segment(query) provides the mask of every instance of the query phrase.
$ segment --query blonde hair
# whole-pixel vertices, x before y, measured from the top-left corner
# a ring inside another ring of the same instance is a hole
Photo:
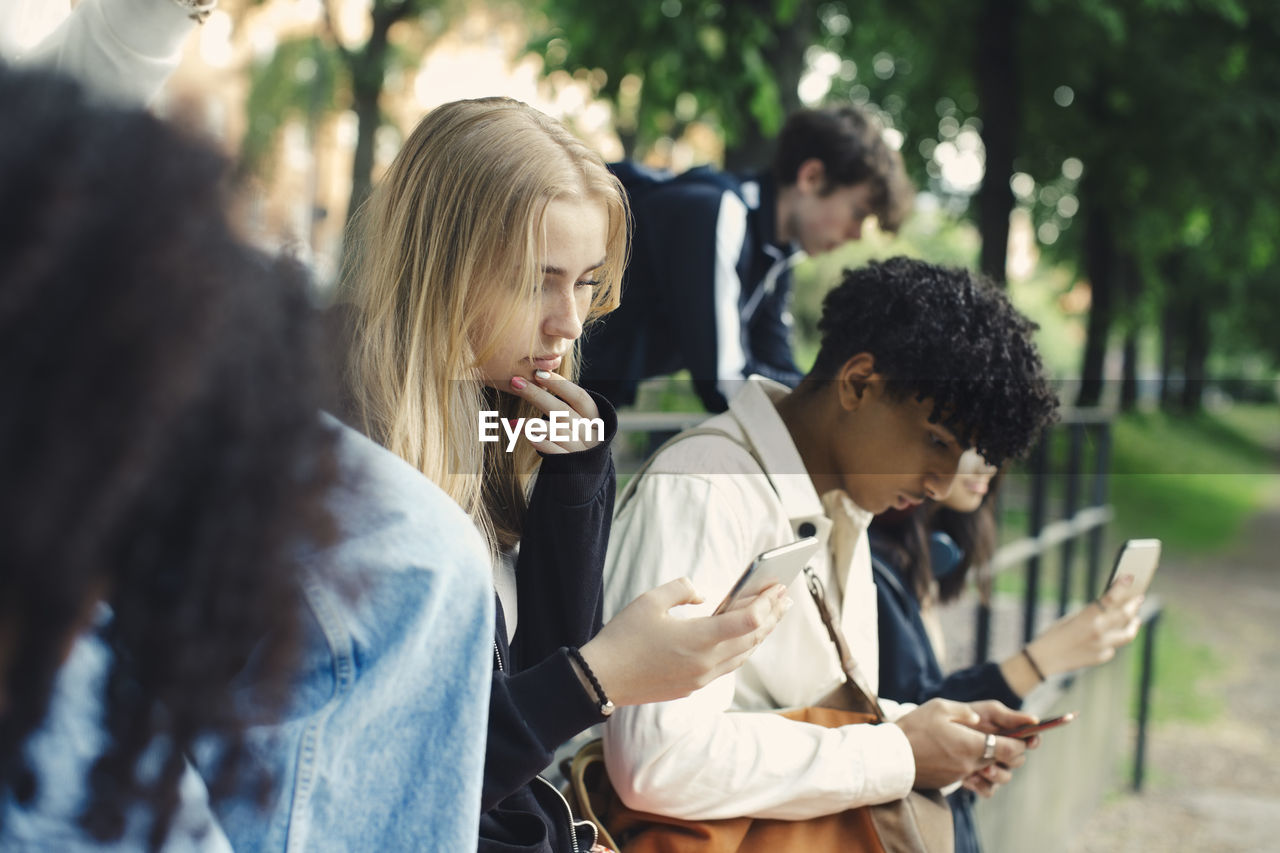
[[[553,200],[600,201],[608,211],[607,255],[584,325],[617,307],[626,254],[628,212],[624,190],[598,155],[554,120],[523,103],[504,97],[442,104],[420,121],[357,218],[357,243],[345,289],[355,319],[347,376],[357,415],[369,435],[431,478],[472,516],[495,552],[519,541],[531,478],[540,462],[537,453],[523,442],[515,453],[505,453],[504,443],[479,443],[477,434],[479,411],[496,408],[504,418],[543,414],[514,396],[485,387],[478,366],[494,352],[522,311],[535,311],[544,242],[544,213]],[[560,374],[577,378],[576,345],[561,364]],[[512,306],[495,321],[489,306]]]

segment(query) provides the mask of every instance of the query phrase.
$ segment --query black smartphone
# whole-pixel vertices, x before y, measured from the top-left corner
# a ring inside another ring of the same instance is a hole
[[[1069,723],[1078,716],[1078,712],[1073,711],[1050,719],[1042,720],[1038,723],[1017,727],[997,732],[1000,736],[1024,739],[1041,732]]]

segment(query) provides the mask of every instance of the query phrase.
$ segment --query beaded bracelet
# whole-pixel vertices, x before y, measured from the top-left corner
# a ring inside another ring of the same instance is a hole
[[[1046,681],[1046,676],[1031,655],[1029,651],[1029,647],[1024,647],[1021,652],[1041,682]]]
[[[602,717],[608,717],[614,712],[615,706],[608,698],[602,686],[591,669],[586,662],[579,649],[575,647],[567,647],[567,652],[578,665],[586,676],[596,694],[599,701],[598,709]]]

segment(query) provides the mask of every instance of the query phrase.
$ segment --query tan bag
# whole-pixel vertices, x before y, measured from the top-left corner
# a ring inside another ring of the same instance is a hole
[[[569,799],[576,812],[601,829],[600,841],[620,853],[762,853],[845,851],[852,853],[950,853],[954,847],[950,808],[937,792],[912,792],[907,798],[882,805],[860,807],[817,818],[793,821],[744,817],[718,820],[692,821],[634,810],[626,806],[615,793],[606,772],[601,741],[595,740],[581,748],[571,763]],[[871,715],[815,706],[782,714],[788,718],[828,727],[873,722]]]
[[[595,740],[581,748],[570,765],[568,797],[576,812],[595,823],[605,844],[621,853],[765,853],[845,851],[852,853],[954,853],[954,832],[950,807],[938,791],[913,791],[905,798],[888,803],[854,808],[831,815],[795,821],[745,817],[715,820],[691,821],[631,809],[620,800],[607,777],[601,741]],[[822,586],[816,575],[806,569],[807,582],[845,670],[846,682],[815,706],[782,713],[786,718],[831,728],[847,725],[884,723],[885,718],[877,700],[867,691],[828,606]]]

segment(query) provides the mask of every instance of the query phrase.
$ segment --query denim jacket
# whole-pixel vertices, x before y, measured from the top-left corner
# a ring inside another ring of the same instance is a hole
[[[341,532],[335,546],[309,555],[300,646],[288,709],[276,724],[249,730],[246,748],[274,777],[265,807],[259,807],[254,785],[210,806],[199,770],[211,775],[221,754],[218,743],[203,743],[180,787],[182,802],[164,853],[247,851],[464,851],[476,849],[495,615],[488,562],[480,537],[468,516],[425,477],[390,452],[334,421],[341,434],[339,448],[340,481],[329,499]],[[131,815],[121,841],[100,848],[75,825],[85,800],[87,771],[103,747],[101,688],[111,653],[95,631],[80,637],[60,674],[44,727],[27,742],[27,757],[40,785],[37,800],[26,808],[4,801],[0,851],[146,850],[147,821]]]
[[[487,711],[494,611],[489,563],[479,534],[466,513],[417,470],[357,432],[339,426],[341,475],[331,503],[341,531],[337,545],[311,556],[318,568],[307,584],[302,647],[290,706],[280,723],[249,731],[248,746],[275,776],[267,811],[259,810],[249,794],[216,805],[221,824],[236,851],[464,851],[476,848]],[[197,764],[215,767],[216,749]],[[354,585],[354,598],[341,590]]]

